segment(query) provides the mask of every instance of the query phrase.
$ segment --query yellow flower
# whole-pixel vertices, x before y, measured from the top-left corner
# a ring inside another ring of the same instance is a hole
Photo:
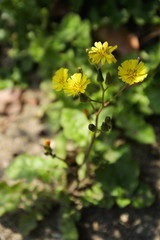
[[[101,42],[96,42],[94,43],[95,47],[91,47],[91,50],[88,51],[89,61],[90,59],[91,64],[100,64],[102,67],[106,62],[110,64],[112,63],[115,63],[116,61],[116,60],[113,54],[112,53],[117,47],[117,45],[113,46],[109,46],[107,41],[102,44]]]
[[[67,81],[68,75],[68,69],[64,68],[59,68],[61,69],[57,70],[52,78],[53,88],[57,91],[59,91],[63,89]]]
[[[122,81],[127,83],[127,84],[131,85],[135,83],[142,82],[147,76],[147,71],[145,66],[143,62],[136,59],[132,60],[127,60],[122,63],[121,66],[118,67],[118,73],[119,77]]]
[[[80,73],[76,73],[73,75],[68,79],[66,84],[64,88],[64,92],[66,92],[69,96],[72,95],[76,95],[80,93],[84,93],[87,86],[90,82],[90,81],[85,74]]]

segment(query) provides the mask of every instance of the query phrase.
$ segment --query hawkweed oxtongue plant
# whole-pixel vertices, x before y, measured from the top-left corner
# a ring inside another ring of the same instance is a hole
[[[116,58],[113,54],[113,51],[117,49],[117,45],[113,46],[109,46],[108,42],[100,43],[102,42],[95,42],[93,47],[89,50],[87,50],[88,57],[90,64],[94,65],[97,70],[97,80],[100,86],[101,90],[101,100],[99,101],[92,99],[87,95],[86,90],[88,84],[92,84],[92,82],[80,69],[78,73],[74,73],[72,76],[68,76],[69,69],[65,68],[61,68],[56,71],[52,79],[53,87],[57,92],[63,90],[68,96],[72,96],[79,95],[81,102],[85,102],[91,105],[93,110],[93,114],[95,114],[95,118],[94,122],[89,124],[88,129],[93,133],[90,142],[87,147],[84,155],[83,164],[87,164],[87,173],[89,169],[89,156],[96,138],[101,132],[107,132],[111,130],[111,121],[110,117],[106,117],[102,123],[101,127],[99,127],[99,117],[101,112],[117,97],[129,86],[143,81],[147,76],[147,71],[145,66],[143,62],[137,59],[132,59],[124,61],[118,68],[118,76],[125,84],[111,99],[106,101],[105,94],[109,87],[110,82],[112,77],[111,77],[110,73],[106,73],[106,77],[104,78],[102,73],[102,69],[104,65],[109,64],[113,64],[117,62]],[[98,110],[95,104],[99,104]]]

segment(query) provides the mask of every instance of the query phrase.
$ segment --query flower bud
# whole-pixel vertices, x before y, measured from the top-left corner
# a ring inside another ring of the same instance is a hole
[[[101,69],[98,69],[97,78],[98,83],[99,82],[103,82],[104,80]]]
[[[101,130],[105,132],[111,130],[112,127],[111,118],[108,116],[106,117],[104,122],[102,122],[101,129]]]
[[[89,124],[88,127],[89,130],[93,132],[96,132],[97,129],[95,125],[93,124]]]
[[[81,93],[79,96],[80,98],[80,102],[87,102],[89,100],[87,96],[85,94]]]
[[[110,130],[109,126],[104,122],[102,122],[101,129],[101,131],[106,132]]]
[[[49,139],[45,139],[44,144],[45,147],[50,147],[51,141]]]
[[[77,71],[78,69],[78,73],[84,74],[83,73],[83,71],[81,67],[78,67]]]
[[[105,123],[107,124],[111,124],[111,119],[108,115],[105,119]]]
[[[51,141],[48,139],[47,138],[44,142],[44,154],[47,155],[52,155]]]
[[[112,84],[112,80],[111,75],[109,72],[106,74],[106,77],[105,82],[107,86]]]

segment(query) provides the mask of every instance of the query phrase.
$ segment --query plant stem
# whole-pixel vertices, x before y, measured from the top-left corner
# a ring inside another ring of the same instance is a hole
[[[96,138],[97,132],[98,131],[94,132],[92,137],[91,140],[91,141],[85,153],[84,160],[83,159],[83,164],[86,163],[87,163],[87,170],[88,168],[88,158],[90,153],[95,140]],[[97,129],[98,127],[99,116],[104,107],[104,100],[105,90],[102,83],[101,82],[102,94],[102,98],[101,105],[97,112],[96,111],[95,125]]]
[[[91,141],[85,153],[84,160],[83,159],[83,163],[84,165],[87,161],[88,164],[88,158],[93,145],[96,137],[96,132],[94,132],[92,137],[91,140]],[[88,169],[88,166],[87,167]]]
[[[127,85],[125,85],[111,98],[113,99],[108,100],[105,104],[104,102],[104,107],[108,106],[113,100],[117,97],[128,87],[130,86],[126,84]]]
[[[89,97],[88,97],[91,102],[93,102],[102,104],[102,102],[97,100],[94,100]]]
[[[94,106],[91,102],[90,100],[89,102],[94,112],[96,112],[96,108]]]
[[[111,99],[105,103],[104,100],[105,94],[105,90],[106,92],[107,88],[104,88],[103,83],[101,83],[102,93],[102,99],[100,108],[98,110],[95,114],[96,114],[95,123],[96,128],[98,129],[99,117],[100,114],[103,109],[107,106],[117,97],[129,86],[127,85],[123,86],[112,98],[113,99]],[[89,155],[91,151],[95,140],[97,135],[97,131],[93,133],[93,137],[92,135],[91,141],[85,153],[84,160],[83,159],[83,164],[87,163],[87,173],[88,171],[88,167],[89,169],[88,162]],[[95,108],[92,103],[92,107],[95,112]]]

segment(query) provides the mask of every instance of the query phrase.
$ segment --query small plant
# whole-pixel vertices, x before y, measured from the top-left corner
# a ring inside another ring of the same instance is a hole
[[[88,55],[90,63],[95,65],[97,72],[97,83],[99,84],[101,91],[101,99],[97,100],[91,99],[88,95],[84,94],[86,90],[88,84],[92,83],[83,72],[80,68],[78,73],[74,73],[71,77],[68,77],[68,72],[69,70],[65,68],[61,68],[55,72],[52,80],[53,84],[53,88],[57,91],[63,90],[67,95],[72,96],[78,95],[81,102],[89,103],[92,108],[92,112],[87,117],[95,122],[88,125],[89,130],[93,133],[90,142],[87,147],[85,152],[83,161],[82,165],[87,162],[87,173],[91,172],[90,171],[90,167],[89,160],[91,151],[94,143],[96,139],[101,133],[111,131],[111,120],[110,116],[106,116],[99,124],[99,117],[102,111],[126,89],[130,85],[141,82],[147,77],[147,71],[145,66],[143,62],[137,59],[129,60],[124,61],[118,68],[118,73],[119,77],[122,81],[126,83],[110,100],[106,100],[106,93],[110,86],[110,81],[112,81],[111,75],[108,71],[104,79],[102,72],[102,68],[105,64],[109,64],[116,63],[116,59],[112,53],[118,46],[109,46],[107,41],[102,44],[101,42],[95,42],[95,46],[88,50]],[[95,104],[99,104],[98,108]]]
[[[25,210],[25,214],[20,221],[20,226],[23,233],[26,234],[36,226],[36,222],[42,219],[44,214],[57,202],[62,205],[62,220],[60,226],[65,240],[75,240],[77,236],[76,228],[74,227],[79,215],[79,210],[91,204],[106,207],[110,207],[116,204],[120,207],[124,207],[130,204],[136,207],[142,207],[151,205],[155,199],[148,186],[139,180],[139,168],[137,162],[131,159],[130,150],[127,144],[123,143],[116,144],[117,132],[113,131],[112,123],[114,120],[107,109],[109,105],[117,100],[124,90],[144,80],[147,76],[147,71],[144,63],[138,59],[125,60],[118,68],[118,77],[125,83],[119,90],[112,95],[109,90],[114,87],[113,82],[114,75],[104,69],[107,64],[115,64],[117,60],[113,54],[113,52],[118,46],[109,46],[107,42],[96,42],[94,46],[87,52],[90,63],[95,66],[97,74],[97,81],[90,80],[80,67],[76,73],[68,76],[69,69],[65,68],[61,68],[56,71],[52,79],[53,87],[56,91],[64,91],[68,96],[72,96],[75,104],[74,108],[68,107],[63,107],[60,118],[61,132],[54,138],[55,146],[53,149],[51,140],[46,140],[44,144],[44,152],[46,157],[36,157],[25,155],[17,157],[11,164],[6,172],[8,178],[17,181],[10,186],[4,182],[1,183],[1,194],[6,191],[6,197],[5,204],[0,206],[0,211],[1,215],[8,211],[14,210],[20,207]],[[92,96],[92,85],[96,86],[98,94],[93,100]],[[14,192],[15,202],[11,201]],[[71,149],[69,150],[67,145],[69,141]],[[30,219],[26,229],[25,224]],[[82,105],[79,109],[78,104]],[[76,103],[79,98],[80,102]],[[34,205],[34,213],[32,209]]]

